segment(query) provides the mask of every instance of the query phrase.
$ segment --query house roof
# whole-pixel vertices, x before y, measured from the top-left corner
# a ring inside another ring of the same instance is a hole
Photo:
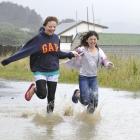
[[[92,25],[106,29],[109,27],[105,26],[93,23],[85,21],[81,21],[77,22],[76,21],[74,22],[66,23],[62,23],[58,24],[57,28],[56,29],[55,33],[59,35],[73,28],[82,23],[86,23],[87,24]]]

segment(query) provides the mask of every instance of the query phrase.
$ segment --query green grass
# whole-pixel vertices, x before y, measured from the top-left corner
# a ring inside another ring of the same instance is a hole
[[[117,89],[120,89],[132,91],[140,91],[140,84],[139,86],[140,80],[140,61],[139,59],[135,57],[130,57],[126,58],[122,57],[112,56],[110,58],[113,62],[115,65],[115,67],[114,68],[110,70],[100,69],[99,74],[99,82],[101,86],[110,87]]]
[[[126,57],[120,57],[113,55],[114,56],[109,56],[110,60],[114,63],[115,67],[112,69],[110,69],[100,68],[98,74],[99,85],[103,87],[108,87],[112,88],[117,89],[132,91],[140,91],[140,61],[138,58],[134,57],[130,57],[124,58]],[[29,67],[28,60],[28,58],[21,60],[10,64],[4,67],[0,65],[0,77],[2,78],[16,80],[26,80],[30,81],[34,79]],[[73,70],[65,68],[63,65],[60,65],[60,77],[59,82],[68,83],[78,83],[78,73],[77,71],[73,69]],[[1,58],[0,58],[1,61],[3,59]]]
[[[23,59],[15,62],[3,67],[3,66],[0,65],[0,77],[2,78],[14,80],[29,80],[27,81],[33,80],[33,76],[30,70],[28,62],[28,58],[24,59]]]
[[[120,90],[136,91],[140,91],[140,61],[138,58],[134,57],[126,57],[128,58],[122,57],[118,57],[114,55],[113,55],[109,57],[112,62],[114,63],[115,67],[112,69],[107,69],[103,67],[99,68],[98,75],[99,85],[102,87],[110,87],[118,90],[122,89]],[[78,72],[75,70],[71,70],[64,68],[66,67],[61,67],[60,80],[61,82],[74,83],[78,83]]]
[[[74,69],[69,69],[63,66],[61,66],[60,69],[60,74],[59,81],[63,83],[63,82],[68,83],[77,83],[78,81],[78,71],[77,71]]]

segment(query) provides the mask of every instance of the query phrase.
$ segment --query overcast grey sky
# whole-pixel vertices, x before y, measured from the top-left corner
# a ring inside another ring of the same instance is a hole
[[[89,17],[90,21],[93,21],[92,8],[93,6],[94,12],[95,22],[103,25],[108,26],[111,28],[108,30],[113,30],[117,32],[133,32],[140,33],[140,0],[0,0],[0,2],[5,1],[10,1],[26,7],[28,6],[30,9],[34,9],[38,14],[40,14],[43,19],[47,16],[57,16],[59,20],[61,20],[67,18],[71,18],[75,19],[76,15],[76,11],[77,11],[78,19],[81,20],[86,20],[87,18],[86,16],[87,6],[88,8]]]

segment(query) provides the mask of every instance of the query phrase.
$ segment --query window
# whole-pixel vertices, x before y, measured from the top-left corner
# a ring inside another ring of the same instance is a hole
[[[72,36],[60,36],[60,42],[63,43],[71,43],[72,41]]]

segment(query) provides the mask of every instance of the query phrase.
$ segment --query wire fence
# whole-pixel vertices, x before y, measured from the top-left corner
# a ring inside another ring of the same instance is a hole
[[[103,49],[103,51],[107,54],[123,55],[130,55],[128,56],[132,55],[136,55],[140,56],[140,45],[100,45],[99,47]],[[0,45],[0,55],[3,55],[12,54],[18,51],[21,47],[22,46],[13,46],[7,45],[9,46],[4,46]]]
[[[133,56],[138,55],[140,56],[140,45],[101,45],[99,46],[103,49],[105,53],[109,54],[122,55],[127,55],[129,56],[132,55],[130,56],[135,55]]]
[[[12,54],[19,50],[21,46],[16,46],[4,45],[0,45],[0,55],[3,55]]]

